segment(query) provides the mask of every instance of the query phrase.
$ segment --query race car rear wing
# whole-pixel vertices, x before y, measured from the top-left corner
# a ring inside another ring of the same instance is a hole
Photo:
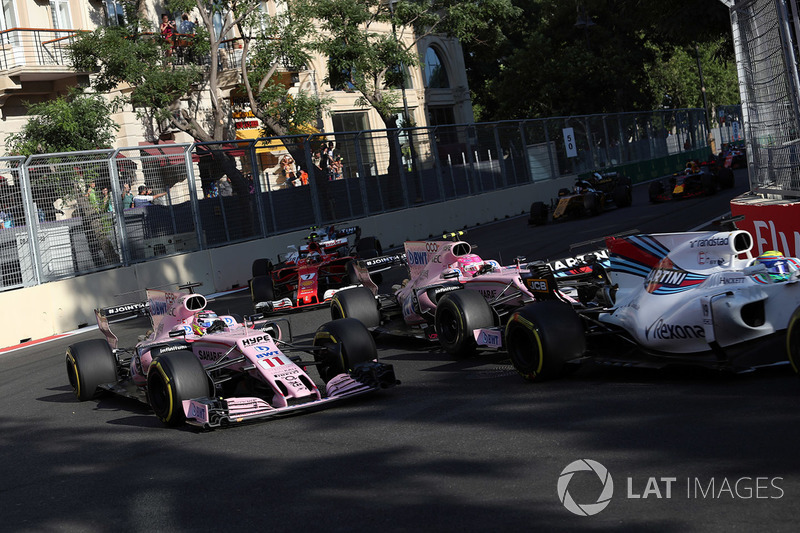
[[[109,319],[126,318],[134,316],[141,316],[149,314],[149,306],[148,302],[141,302],[139,303],[132,303],[108,307],[99,309],[95,309],[96,320],[98,325],[98,328],[105,337],[112,350],[116,350],[118,345],[118,339],[115,334],[111,331],[109,324]]]
[[[373,294],[377,295],[378,287],[369,275],[381,272],[386,271],[399,266],[405,265],[406,261],[404,252],[399,254],[389,255],[355,261],[353,263],[356,277],[361,284],[371,290]]]

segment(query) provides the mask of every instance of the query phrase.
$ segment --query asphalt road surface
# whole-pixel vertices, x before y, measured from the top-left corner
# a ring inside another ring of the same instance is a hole
[[[725,375],[694,370],[648,371],[586,365],[568,378],[540,384],[525,383],[501,354],[483,354],[458,362],[425,344],[378,339],[382,360],[393,364],[402,385],[325,410],[237,428],[207,432],[165,428],[145,406],[111,396],[79,404],[68,386],[63,358],[68,343],[101,336],[97,330],[0,355],[2,462],[0,466],[0,528],[4,531],[551,531],[555,530],[710,531],[794,531],[800,491],[798,380],[786,365],[743,375]],[[532,228],[520,217],[470,230],[468,238],[484,258],[557,258],[568,253],[570,244],[633,228],[646,232],[687,230],[727,212],[729,199],[744,190],[744,176],[738,175],[740,186],[712,197],[652,206],[647,202],[646,187],[637,187],[633,206],[591,218]],[[295,337],[304,340],[328,317],[326,310],[291,315]],[[222,297],[211,305],[216,311],[250,312],[245,293]],[[132,345],[148,324],[138,319],[114,325],[124,345]],[[598,508],[585,505],[611,496],[606,508],[592,516],[576,516],[559,500],[560,477],[566,503],[593,513]],[[569,464],[584,458],[597,469],[561,474]],[[5,315],[5,328],[24,318]],[[602,491],[612,479],[613,491]]]

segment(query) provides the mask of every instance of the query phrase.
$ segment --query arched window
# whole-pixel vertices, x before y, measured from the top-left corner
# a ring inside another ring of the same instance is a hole
[[[449,80],[445,66],[438,53],[433,47],[429,47],[426,52],[425,59],[425,72],[428,88],[449,88]]]

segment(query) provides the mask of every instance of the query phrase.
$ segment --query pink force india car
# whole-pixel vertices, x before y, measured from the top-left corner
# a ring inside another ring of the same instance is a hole
[[[336,319],[348,317],[358,319],[374,332],[417,337],[439,342],[446,351],[457,356],[469,356],[479,347],[498,348],[504,345],[504,328],[515,326],[507,325],[515,310],[542,297],[553,297],[542,274],[550,273],[546,264],[525,265],[520,257],[513,265],[503,266],[493,260],[485,260],[473,253],[471,245],[463,241],[414,241],[404,243],[405,253],[357,261],[354,269],[361,285],[336,292],[331,299],[331,316]],[[406,267],[408,278],[390,294],[381,294],[370,276],[395,267]]]
[[[254,323],[231,315],[219,316],[206,308],[207,300],[201,294],[147,290],[148,302],[105,308],[96,311],[98,326],[106,338],[83,341],[70,345],[66,353],[66,369],[70,384],[79,400],[89,400],[104,390],[149,404],[159,419],[167,425],[178,425],[184,422],[204,428],[212,428],[273,417],[326,406],[334,402],[397,384],[392,366],[378,362],[374,340],[363,325],[352,319],[331,321],[319,327],[310,345],[294,344],[284,337],[278,322],[265,323],[259,330],[253,327]],[[119,349],[116,335],[111,332],[108,320],[135,312],[149,312],[153,329],[131,349]],[[316,366],[324,385],[321,390],[306,371],[306,366]],[[310,354],[313,358],[304,362],[299,354]],[[180,287],[192,289],[196,283]],[[257,315],[248,319],[259,320]]]

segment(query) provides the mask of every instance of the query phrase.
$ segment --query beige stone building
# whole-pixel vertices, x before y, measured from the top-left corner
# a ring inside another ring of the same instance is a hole
[[[66,92],[70,86],[89,83],[88,73],[75,73],[70,67],[64,46],[81,30],[91,30],[99,26],[119,23],[124,14],[119,0],[0,0],[0,138],[19,130],[26,121],[25,103],[52,99]],[[417,126],[473,122],[473,117],[461,46],[456,40],[429,36],[417,45],[423,65],[410,69],[410,78],[403,92],[405,105]],[[284,73],[293,91],[313,91],[321,95],[333,97],[333,103],[315,126],[320,131],[331,133],[384,128],[376,111],[357,106],[358,94],[325,84],[327,58],[316,56],[302,70]],[[131,109],[118,112],[114,118],[120,126],[117,139],[117,147],[135,146],[154,139],[154,133],[140,121]],[[230,97],[240,80],[235,45],[226,56],[226,81],[221,88],[224,96]],[[248,119],[246,110],[233,104],[234,120],[239,138],[254,137],[258,123]],[[150,2],[144,7],[156,28],[165,9],[162,4]],[[192,140],[181,132],[172,131],[165,136],[179,142]],[[270,1],[262,3],[266,13],[274,13],[276,6]],[[175,20],[180,22],[180,14],[175,13]],[[391,33],[391,26],[381,30]]]

